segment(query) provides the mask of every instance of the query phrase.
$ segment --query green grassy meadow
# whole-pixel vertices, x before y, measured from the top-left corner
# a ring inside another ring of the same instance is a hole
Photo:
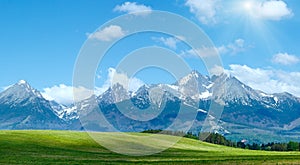
[[[183,138],[176,144],[172,147],[162,152],[148,156],[128,156],[115,153],[108,150],[98,144],[84,132],[60,131],[0,131],[0,164],[117,164],[121,163],[134,164],[201,164],[264,164],[300,164],[300,152],[271,152],[246,150],[222,146],[207,143],[191,139]],[[99,133],[99,136],[110,136],[114,133]],[[166,135],[159,135],[163,139],[173,138],[172,136]],[[127,143],[130,139],[120,139],[119,143]],[[144,134],[140,136],[146,136]]]

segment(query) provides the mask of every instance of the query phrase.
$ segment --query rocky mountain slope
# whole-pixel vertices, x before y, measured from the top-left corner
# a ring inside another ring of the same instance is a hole
[[[209,125],[207,131],[218,132],[233,138],[237,135],[241,137],[250,138],[247,131],[252,130],[252,133],[262,138],[267,134],[289,138],[296,138],[300,130],[300,99],[288,93],[269,94],[253,89],[241,82],[236,78],[225,74],[210,77],[201,75],[196,70],[172,84],[163,84],[145,85],[141,87],[135,92],[127,91],[121,84],[114,84],[105,92],[99,96],[92,96],[92,97],[69,106],[60,105],[54,101],[49,101],[43,98],[39,91],[33,88],[26,82],[22,80],[4,91],[0,95],[0,129],[72,129],[79,130],[83,129],[82,124],[87,130],[108,131],[113,131],[107,127],[107,122],[113,127],[121,131],[141,131],[147,129],[161,129],[186,130],[191,123],[194,123],[190,130],[196,132],[201,130],[203,124]],[[220,107],[223,113],[217,112]],[[98,116],[101,110],[103,116]],[[218,121],[218,115],[221,115]],[[257,141],[261,141],[258,137]]]

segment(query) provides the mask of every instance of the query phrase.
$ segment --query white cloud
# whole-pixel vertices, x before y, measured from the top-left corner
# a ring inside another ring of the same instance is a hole
[[[87,33],[88,37],[88,38],[93,39],[101,40],[102,41],[111,41],[111,40],[123,37],[125,34],[124,30],[119,26],[115,25],[111,25],[109,26],[104,28],[104,29],[97,31],[96,32],[91,34]]]
[[[239,13],[234,12],[239,11],[245,14],[257,19],[268,20],[279,21],[283,19],[292,17],[294,15],[292,9],[289,8],[287,4],[284,0],[250,0],[236,1],[236,7],[232,6],[228,6],[220,0],[186,0],[185,6],[189,7],[189,11],[203,24],[209,25],[213,25],[217,23],[223,18],[226,22],[225,18]],[[237,6],[238,10],[235,10]]]
[[[237,39],[232,43],[231,43],[217,47],[204,47],[195,49],[191,49],[186,51],[182,51],[180,54],[184,57],[199,57],[199,56],[203,58],[204,57],[209,57],[226,54],[234,55],[245,51],[246,49],[251,47],[252,46],[245,45],[245,41],[242,39]]]
[[[199,57],[204,58],[209,57],[218,56],[218,52],[217,48],[213,47],[207,47],[203,46],[202,48],[190,49],[186,51],[183,51],[179,54],[183,57],[190,58]]]
[[[164,45],[173,49],[176,49],[177,47],[177,43],[178,43],[181,41],[175,37],[167,37],[169,38],[160,37],[159,38],[155,37],[151,38],[155,41],[163,43]]]
[[[300,58],[294,55],[291,55],[287,53],[277,53],[279,54],[275,54],[272,59],[272,62],[275,63],[285,65],[291,65],[296,64],[300,62]]]
[[[250,12],[251,15],[258,18],[268,20],[274,20],[276,21],[284,19],[282,18],[287,18],[293,16],[293,12],[292,11],[287,5],[284,1],[280,0],[269,0],[267,1],[262,2],[254,1],[250,1],[246,2],[245,7],[246,7],[246,11]]]
[[[99,74],[96,75],[97,79],[101,79],[101,75]]]
[[[296,96],[300,97],[300,88],[299,84],[300,76],[300,72],[287,72],[279,70],[266,69],[256,68],[252,68],[246,65],[230,65],[230,69],[225,71],[236,77],[243,82],[248,85],[255,89],[256,89],[269,93],[277,93],[288,92]]]
[[[245,41],[242,39],[237,39],[232,43],[230,43],[226,45],[223,45],[217,48],[220,54],[229,54],[234,55],[242,52],[246,50],[246,47],[250,47],[248,46],[245,47]]]
[[[135,91],[140,87],[145,84],[143,81],[137,78],[133,77],[130,78],[126,73],[120,73],[116,71],[117,70],[113,68],[109,68],[108,71],[108,77],[105,83],[104,83],[103,87],[108,87],[112,85],[117,83],[121,84],[124,88],[130,91]]]
[[[74,98],[73,94],[74,90],[76,94],[76,101],[78,101],[86,99],[90,97],[94,94],[98,96],[99,95],[106,91],[110,86],[117,83],[121,84],[124,88],[130,91],[135,91],[140,87],[145,84],[144,82],[137,78],[128,78],[127,74],[122,73],[118,73],[114,68],[109,68],[108,71],[108,75],[107,79],[101,87],[95,87],[95,89],[94,90],[90,90],[83,87],[79,87],[73,88],[72,86],[68,86],[64,84],[56,85],[52,87],[44,88],[42,93],[41,91],[41,93],[44,98],[48,100],[54,100],[59,103],[67,105],[72,104],[74,101],[73,97]]]
[[[219,7],[219,0],[187,0],[185,4],[187,6],[188,6],[191,13],[195,14],[195,15],[200,22],[204,24],[214,24],[218,21],[216,21],[216,16],[217,10]]]
[[[77,94],[76,99],[79,99],[75,101],[78,101],[89,98],[91,95],[92,97],[93,91],[91,90],[89,90],[83,87],[81,87],[73,88],[72,86],[68,86],[64,84],[59,84],[61,85],[56,85],[52,87],[44,88],[42,93],[41,91],[41,93],[44,98],[48,100],[54,100],[59,103],[69,105],[67,104],[72,104],[74,101],[73,93],[74,89],[76,93]]]
[[[224,68],[222,66],[216,65],[214,67],[209,70],[210,74],[215,75],[220,75],[224,73],[226,73],[226,69],[225,71]]]
[[[124,12],[136,15],[146,15],[151,13],[152,12],[152,8],[150,6],[146,6],[142,4],[138,4],[135,2],[126,2],[121,5],[117,5],[114,9],[114,11]]]

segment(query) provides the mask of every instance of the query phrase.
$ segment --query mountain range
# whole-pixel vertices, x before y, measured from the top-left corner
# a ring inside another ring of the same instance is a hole
[[[89,98],[68,106],[60,104],[54,101],[45,100],[39,91],[30,86],[26,81],[22,80],[0,93],[0,129],[42,129],[75,130],[108,131],[115,131],[106,125],[108,123],[119,131],[142,131],[148,129],[159,129],[188,130],[197,133],[203,128],[205,124],[209,126],[207,131],[220,133],[233,140],[237,140],[246,139],[251,142],[264,142],[277,141],[300,140],[300,98],[294,96],[288,93],[280,93],[268,94],[262,91],[253,89],[232,76],[225,74],[210,77],[201,75],[198,71],[194,71],[172,84],[159,84],[145,85],[133,92],[126,90],[123,86],[118,83],[114,84],[98,97],[94,95]],[[103,116],[99,116],[99,111],[101,111]],[[223,112],[217,112],[219,108]],[[187,125],[191,125],[190,129]]]

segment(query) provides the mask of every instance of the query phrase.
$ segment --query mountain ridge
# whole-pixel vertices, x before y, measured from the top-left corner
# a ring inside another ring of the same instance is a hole
[[[64,125],[64,123],[60,121],[58,117],[53,110],[51,106],[49,101],[43,98],[40,92],[33,88],[24,80],[20,80],[19,82],[11,86],[4,91],[0,93],[0,112],[1,116],[0,123],[0,128],[3,129],[48,129],[46,128],[53,129],[61,129]]]
[[[181,105],[186,112],[196,111],[197,113],[195,124],[192,126],[191,130],[196,132],[200,130],[212,102],[216,103],[224,108],[220,121],[216,121],[212,115],[209,120],[212,129],[209,131],[218,132],[224,134],[235,134],[242,133],[243,129],[234,129],[237,127],[257,128],[270,131],[276,135],[282,132],[295,134],[300,127],[300,98],[292,95],[286,92],[282,93],[267,94],[265,92],[253,89],[232,76],[224,74],[210,77],[201,75],[198,71],[194,71],[172,84],[155,84],[142,86],[135,92],[127,91],[121,84],[115,84],[108,88],[105,92],[98,96],[93,96],[89,98],[68,106],[61,105],[54,101],[46,100],[39,91],[31,87],[26,81],[22,80],[0,93],[0,113],[2,120],[2,124],[0,124],[0,129],[35,129],[32,121],[30,126],[22,124],[31,121],[31,117],[44,125],[36,127],[42,129],[69,129],[82,130],[80,123],[80,113],[100,108],[106,116],[112,120],[116,127],[122,128],[122,131],[138,131],[149,128],[156,128],[163,129],[176,118],[175,114]],[[158,110],[162,113],[157,119],[149,120],[149,123],[132,121],[128,117],[118,111],[119,105],[128,113],[135,117],[132,113],[136,108],[142,111],[144,110],[143,114],[146,118],[154,115],[146,112],[149,111],[153,112]],[[8,125],[6,119],[14,115],[17,116],[14,123],[12,120]],[[27,109],[22,113],[14,114],[14,109]],[[132,124],[129,129],[121,125],[127,122]],[[50,115],[51,122],[47,124],[45,114]],[[36,117],[32,114],[39,115]]]

